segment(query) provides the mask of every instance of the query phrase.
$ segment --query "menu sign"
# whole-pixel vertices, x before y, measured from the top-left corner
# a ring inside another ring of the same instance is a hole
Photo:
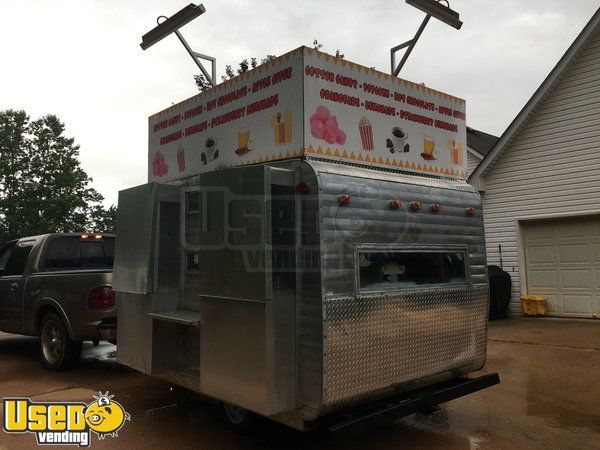
[[[148,176],[150,181],[170,181],[231,166],[252,164],[303,155],[302,104],[302,53],[298,50],[287,54],[220,84],[213,88],[175,105],[149,118],[149,153]]]
[[[355,163],[456,178],[466,178],[466,139],[465,102],[455,97],[337,58],[307,48],[304,59],[305,145],[307,155]]]
[[[431,89],[305,47],[301,47],[150,117],[149,122],[149,180],[170,181],[221,168],[303,156],[457,178],[466,178],[466,134],[464,101]]]

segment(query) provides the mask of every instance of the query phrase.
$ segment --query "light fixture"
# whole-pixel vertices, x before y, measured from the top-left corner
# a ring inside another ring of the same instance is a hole
[[[410,203],[411,210],[416,211],[420,210],[422,205],[421,206],[421,202],[415,201],[414,201]]]
[[[201,4],[197,5],[191,3],[175,14],[161,23],[142,37],[142,42],[140,45],[143,50],[145,50],[185,25],[206,11],[205,7]]]
[[[206,11],[205,7],[201,4],[197,5],[191,3],[167,19],[167,16],[158,16],[157,21],[158,25],[143,36],[140,46],[144,51],[172,33],[175,34],[209,83],[214,87],[216,84],[216,58],[193,51],[187,42],[180,33],[179,29]],[[209,61],[211,64],[211,75],[204,67],[201,60]],[[160,22],[161,19],[165,19],[164,21]]]
[[[438,203],[431,205],[431,209],[433,213],[439,213],[441,210],[441,205]]]
[[[401,201],[399,200],[390,200],[389,203],[389,207],[392,209],[396,209],[400,208],[401,204]]]
[[[448,0],[406,0],[407,3],[414,7],[423,11],[427,14],[416,33],[412,39],[390,49],[391,63],[391,73],[396,77],[403,67],[431,17],[433,17],[457,29],[461,29],[462,23],[459,19],[459,13],[451,9]],[[396,64],[396,53],[406,47],[404,55],[398,64]],[[447,6],[442,5],[443,1]]]
[[[459,19],[459,13],[451,9],[447,1],[447,6],[443,5],[440,0],[406,0],[406,3],[445,23],[450,26],[458,30],[462,27],[463,23]]]

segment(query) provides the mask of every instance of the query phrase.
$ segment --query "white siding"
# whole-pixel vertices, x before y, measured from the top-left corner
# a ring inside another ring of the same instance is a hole
[[[481,160],[481,159],[476,156],[470,152],[468,150],[467,153],[467,172],[469,176],[477,166]]]
[[[520,238],[516,223],[516,218],[573,214],[581,214],[587,211],[600,211],[600,34],[596,34],[576,58],[553,89],[540,104],[533,116],[516,135],[514,139],[486,172],[485,179],[484,210],[488,264],[499,264],[498,244],[502,245],[504,269],[512,275],[513,285],[511,311],[520,311],[519,247]]]

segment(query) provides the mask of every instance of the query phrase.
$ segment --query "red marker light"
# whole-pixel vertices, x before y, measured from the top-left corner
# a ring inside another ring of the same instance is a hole
[[[467,208],[466,209],[466,214],[470,216],[473,216],[475,213],[475,208],[471,207]]]
[[[340,204],[341,205],[347,205],[351,203],[351,195],[344,194],[338,196],[338,200]]]
[[[296,186],[296,191],[301,194],[304,194],[308,192],[310,188],[310,184],[306,182],[299,182]]]
[[[414,201],[410,203],[410,206],[413,211],[416,211],[421,209],[421,202]]]
[[[401,205],[401,201],[399,200],[390,200],[389,203],[389,207],[392,209],[398,209]]]
[[[433,204],[431,208],[432,212],[437,213],[439,213],[441,210],[441,205],[437,203],[435,204]]]

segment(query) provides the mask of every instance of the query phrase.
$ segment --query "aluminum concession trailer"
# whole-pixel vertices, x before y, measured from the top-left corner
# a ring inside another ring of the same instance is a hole
[[[481,198],[476,190],[466,183],[464,102],[460,99],[303,47],[152,116],[149,121],[149,183],[120,192],[114,281],[118,307],[118,360],[123,364],[223,402],[226,417],[233,423],[244,423],[252,412],[303,430],[324,426],[341,431],[433,408],[439,404],[499,383],[497,373],[470,378],[466,375],[485,366],[488,294]]]

